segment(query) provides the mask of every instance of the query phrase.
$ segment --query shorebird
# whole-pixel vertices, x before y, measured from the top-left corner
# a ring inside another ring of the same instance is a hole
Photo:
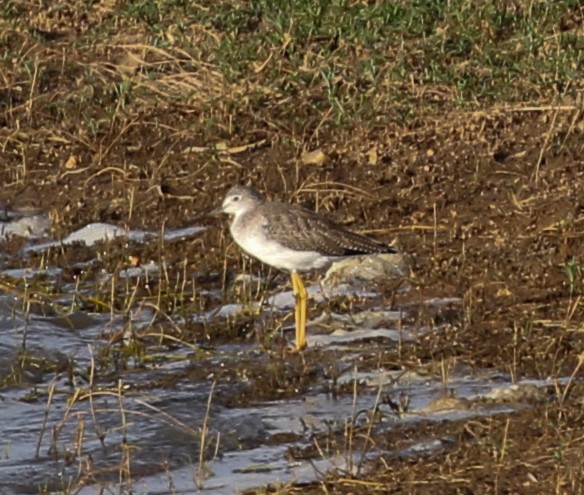
[[[296,298],[295,313],[296,349],[301,351],[306,345],[307,292],[299,272],[328,268],[333,262],[354,256],[398,252],[395,248],[351,231],[319,214],[297,205],[265,200],[261,193],[252,187],[236,185],[228,191],[220,207],[213,211],[214,215],[223,213],[231,216],[230,232],[234,240],[244,252],[268,265],[291,273],[292,287]]]

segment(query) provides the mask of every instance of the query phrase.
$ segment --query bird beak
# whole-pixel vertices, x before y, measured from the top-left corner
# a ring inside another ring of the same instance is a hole
[[[221,206],[213,210],[208,213],[208,216],[213,217],[218,217],[223,215],[224,213],[222,208]]]

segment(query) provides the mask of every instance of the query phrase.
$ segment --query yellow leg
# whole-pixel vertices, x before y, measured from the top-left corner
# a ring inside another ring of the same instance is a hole
[[[301,350],[307,345],[306,334],[307,306],[307,293],[301,277],[295,272],[291,272],[293,291],[296,297],[295,312],[296,345],[296,350]]]
[[[295,297],[295,329],[296,345],[298,346],[299,325],[300,323],[300,307],[298,297],[299,294],[297,273],[291,273],[293,293]]]

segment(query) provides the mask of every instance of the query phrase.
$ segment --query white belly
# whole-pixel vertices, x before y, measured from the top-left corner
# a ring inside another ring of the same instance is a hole
[[[235,228],[231,230],[232,235],[237,244],[249,255],[258,259],[264,263],[279,269],[291,271],[306,271],[328,267],[334,259],[314,251],[294,251],[266,238],[263,233],[263,229],[259,228],[254,232],[247,231],[243,237]]]

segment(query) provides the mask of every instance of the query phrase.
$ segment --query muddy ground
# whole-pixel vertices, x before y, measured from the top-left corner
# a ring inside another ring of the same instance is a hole
[[[580,79],[525,89],[511,82],[508,98],[470,98],[461,105],[454,85],[422,82],[416,75],[384,86],[350,80],[352,60],[346,58],[330,83],[314,81],[288,91],[281,85],[293,62],[280,45],[250,69],[245,81],[219,70],[220,60],[180,52],[175,31],[166,32],[166,44],[153,46],[150,20],[116,13],[113,3],[81,11],[67,1],[60,8],[32,10],[17,30],[10,12],[3,22],[12,28],[2,35],[4,66],[0,81],[1,200],[10,208],[33,206],[51,212],[56,239],[93,221],[152,230],[201,225],[209,228],[200,236],[161,252],[159,245],[133,245],[105,253],[101,265],[112,271],[128,265],[128,254],[145,260],[165,258],[172,276],[186,271],[203,286],[214,276],[237,274],[247,262],[229,237],[223,221],[204,217],[233,183],[252,184],[274,199],[300,203],[323,212],[350,228],[395,244],[412,259],[413,275],[406,292],[380,286],[383,298],[399,307],[433,297],[460,298],[463,302],[437,314],[419,314],[420,324],[448,327],[402,349],[381,349],[375,359],[386,368],[405,368],[437,362],[510,372],[515,379],[575,376],[575,380],[532,408],[510,415],[426,426],[434,436],[455,435],[456,444],[426,458],[387,459],[365,478],[332,476],[315,485],[285,488],[291,493],[581,493],[584,486],[582,368],[584,344],[581,270],[584,240],[584,125]],[[225,336],[194,324],[186,338],[195,342],[242,338],[250,321],[242,321]],[[405,440],[429,435],[418,427],[397,429],[374,440],[376,444],[396,447]],[[311,66],[317,53],[337,53],[328,38],[306,43],[306,65]],[[50,262],[68,268],[84,256],[81,250],[52,251]],[[360,95],[368,97],[366,116],[336,110]],[[575,7],[561,19],[576,33],[583,28],[581,7]],[[316,366],[321,353],[310,349],[303,353],[300,370]],[[173,301],[188,312],[209,306],[208,300]],[[291,394],[305,383],[300,379],[282,380]],[[24,266],[37,266],[41,259],[34,256],[19,261]],[[270,384],[257,392],[268,398],[274,389]],[[266,352],[277,352],[282,343],[267,344]],[[273,286],[287,284],[286,276],[279,276]],[[306,153],[320,150],[323,155],[314,160]],[[93,33],[107,25],[108,36]],[[19,240],[7,247],[18,254]],[[228,29],[213,25],[221,37]],[[209,36],[192,28],[194,36]],[[268,70],[281,75],[270,80]],[[333,101],[329,85],[337,87]]]

